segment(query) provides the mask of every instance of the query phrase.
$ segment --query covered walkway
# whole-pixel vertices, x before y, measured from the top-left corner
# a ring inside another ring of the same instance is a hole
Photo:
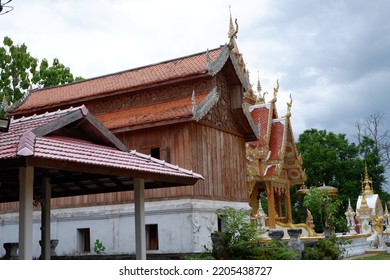
[[[136,259],[146,259],[146,249],[144,214],[144,189],[191,185],[195,184],[202,176],[193,172],[137,152],[128,150],[116,137],[90,114],[85,106],[64,110],[12,120],[8,132],[0,132],[0,203],[6,202],[19,201],[19,259],[32,259],[32,229],[33,201],[39,201],[42,207],[41,233],[42,251],[42,259],[50,259],[50,198],[134,190],[135,203]]]

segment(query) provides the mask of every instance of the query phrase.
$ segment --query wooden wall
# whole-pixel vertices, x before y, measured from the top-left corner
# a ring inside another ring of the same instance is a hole
[[[205,180],[197,183],[194,189],[194,197],[221,200],[238,201],[247,202],[246,178],[245,145],[242,136],[236,135],[222,130],[218,130],[205,124],[195,123],[191,123],[191,137],[190,141],[191,145],[191,154],[193,169],[204,176]]]

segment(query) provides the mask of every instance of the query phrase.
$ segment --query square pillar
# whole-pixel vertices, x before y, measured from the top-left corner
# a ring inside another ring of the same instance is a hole
[[[50,227],[51,223],[50,218],[50,212],[51,210],[50,205],[51,199],[51,195],[50,178],[42,178],[42,188],[43,198],[41,201],[41,257],[42,260],[50,260],[51,252],[50,245],[50,238],[51,234]]]
[[[287,223],[292,223],[292,215],[291,200],[290,191],[288,186],[287,188],[284,200],[286,217],[287,219]]]
[[[266,189],[268,204],[268,219],[269,223],[268,225],[270,229],[275,229],[276,227],[276,217],[275,204],[275,200],[274,189],[271,183],[266,183]]]
[[[134,189],[135,211],[135,225],[136,259],[139,260],[146,260],[146,246],[145,223],[145,216],[144,193],[144,179],[134,179]]]
[[[33,191],[34,171],[34,167],[29,166],[25,167],[20,167],[19,170],[19,229],[19,259],[26,260],[32,260],[32,248],[33,226]]]

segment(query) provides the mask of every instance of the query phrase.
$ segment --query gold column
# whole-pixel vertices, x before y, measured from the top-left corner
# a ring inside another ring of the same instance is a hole
[[[275,209],[276,213],[278,217],[283,217],[282,209],[281,204],[282,204],[281,201],[281,197],[277,194],[275,194],[275,190],[274,189],[274,193]]]
[[[268,215],[269,223],[268,225],[270,229],[272,229],[276,228],[276,220],[275,201],[274,190],[272,185],[273,184],[268,182],[267,184],[266,182],[266,187],[268,202]]]
[[[286,186],[285,199],[285,210],[287,221],[287,223],[292,223],[292,215],[291,202],[290,191],[288,185]]]

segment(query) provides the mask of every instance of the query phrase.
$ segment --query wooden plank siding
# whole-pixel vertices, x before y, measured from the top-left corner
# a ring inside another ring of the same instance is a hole
[[[221,200],[234,201],[247,201],[246,184],[246,168],[245,157],[243,153],[245,146],[243,138],[235,134],[220,130],[214,128],[200,123],[191,123],[192,135],[191,140],[192,150],[196,151],[196,155],[192,157],[193,166],[195,171],[203,175],[206,180],[197,182],[194,189],[194,197],[197,198]]]

